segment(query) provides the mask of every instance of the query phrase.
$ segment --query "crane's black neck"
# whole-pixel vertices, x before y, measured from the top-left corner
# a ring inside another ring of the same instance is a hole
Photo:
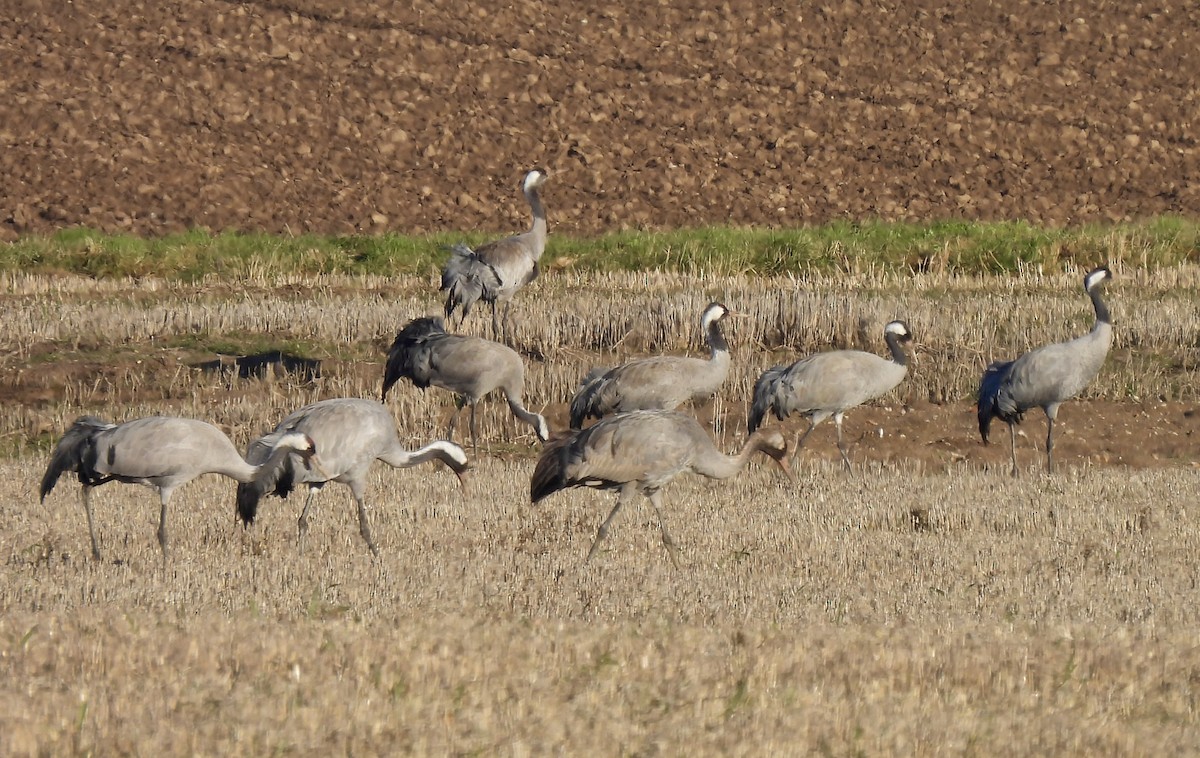
[[[708,326],[707,335],[707,339],[713,358],[722,353],[728,353],[729,347],[721,329],[719,320],[713,320]]]
[[[1112,324],[1109,309],[1102,299],[1099,286],[1091,288],[1088,293],[1094,306],[1097,323],[1101,323]]]
[[[891,354],[893,361],[898,365],[907,367],[908,363],[908,357],[901,341],[901,335],[888,331],[885,335],[885,340]]]

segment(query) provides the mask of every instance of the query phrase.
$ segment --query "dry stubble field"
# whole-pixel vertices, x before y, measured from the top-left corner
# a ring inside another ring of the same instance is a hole
[[[811,350],[853,345],[879,351],[882,324],[902,314],[920,338],[913,374],[891,398],[848,416],[857,474],[839,470],[831,428],[814,435],[795,486],[759,463],[730,483],[679,480],[666,491],[667,517],[685,560],[673,571],[648,506],[629,509],[594,562],[582,560],[611,496],[577,491],[527,505],[535,441],[494,402],[484,408],[480,432],[490,441],[463,490],[445,469],[376,470],[371,492],[380,559],[372,559],[359,538],[348,492],[338,485],[323,491],[304,554],[294,542],[299,500],[271,501],[253,530],[235,524],[231,482],[205,477],[177,493],[172,517],[175,557],[164,570],[155,540],[156,499],[144,488],[110,484],[96,493],[104,562],[91,563],[77,485],[65,482],[40,506],[35,491],[47,457],[33,448],[84,410],[120,419],[161,412],[198,416],[223,425],[240,445],[293,408],[318,397],[376,395],[386,345],[400,320],[437,309],[430,280],[276,279],[238,287],[9,277],[0,310],[5,355],[3,424],[21,452],[0,464],[9,487],[0,510],[1,747],[5,753],[628,753],[1178,754],[1200,749],[1195,700],[1200,673],[1195,564],[1194,347],[1200,312],[1184,293],[1197,285],[1193,268],[1148,274],[1118,263],[1109,298],[1120,328],[1110,361],[1085,398],[1063,408],[1059,474],[1040,472],[1041,414],[1026,422],[1020,479],[1006,476],[1006,445],[979,446],[968,400],[984,361],[1087,329],[1091,316],[1076,273],[994,280],[856,275],[813,280],[697,279],[673,275],[547,276],[515,305],[516,339],[528,356],[527,399],[562,427],[565,400],[587,366],[645,352],[658,340],[670,352],[697,351],[697,313],[716,296],[748,315],[730,325],[736,364],[727,393],[699,410],[728,451],[740,442],[749,383],[761,368]],[[324,361],[318,381],[225,379],[188,367],[213,355],[198,344],[236,331],[307,344]],[[388,403],[413,446],[438,434],[451,408],[449,397],[402,385]]]

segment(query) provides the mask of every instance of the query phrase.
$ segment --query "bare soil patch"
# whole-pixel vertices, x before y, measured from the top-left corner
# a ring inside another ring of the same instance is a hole
[[[775,6],[741,0],[721,5],[614,2],[593,9],[523,1],[494,7],[398,2],[267,1],[232,4],[188,0],[167,4],[125,0],[63,12],[57,2],[23,0],[0,9],[0,58],[5,61],[4,97],[0,99],[0,235],[9,236],[79,225],[151,236],[189,228],[341,233],[511,228],[522,220],[516,185],[525,169],[540,164],[552,173],[546,196],[553,229],[574,233],[711,224],[797,225],[843,218],[916,219],[1023,219],[1058,225],[1200,211],[1200,150],[1191,113],[1200,66],[1200,9],[1182,0],[1133,9],[1120,4],[966,3],[922,2]]]

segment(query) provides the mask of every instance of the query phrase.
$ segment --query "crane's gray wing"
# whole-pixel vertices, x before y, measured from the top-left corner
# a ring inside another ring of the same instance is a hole
[[[493,341],[473,336],[446,335],[430,345],[429,362],[430,381],[435,385],[463,395],[478,397],[510,380],[523,380],[524,367],[519,354],[507,346]]]
[[[498,279],[495,296],[504,299],[510,297],[521,288],[536,278],[539,272],[537,262],[538,255],[533,237],[527,232],[491,242],[479,247],[475,252],[476,256],[488,264],[495,273]],[[485,299],[489,299],[485,291]]]
[[[172,417],[146,417],[121,424],[97,438],[96,474],[131,481],[150,481],[158,483],[178,477],[193,478],[203,473],[221,471],[241,461],[241,456],[224,432],[209,423],[195,419]]]
[[[579,391],[572,403],[571,419],[574,426],[578,418],[578,426],[588,417],[599,417],[636,410],[672,410],[692,398],[696,391],[693,379],[706,374],[711,365],[708,360],[679,356],[657,356],[632,361],[612,369],[592,381]]]
[[[813,355],[795,362],[780,380],[776,413],[780,419],[792,414],[824,413],[828,415],[848,409],[887,392],[898,384],[906,374],[905,367],[870,353],[858,351],[831,351]]]

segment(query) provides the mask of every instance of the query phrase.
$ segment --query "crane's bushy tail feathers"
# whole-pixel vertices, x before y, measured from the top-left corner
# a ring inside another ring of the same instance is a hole
[[[980,435],[984,444],[988,444],[991,420],[997,417],[1003,418],[999,402],[1000,389],[1012,366],[1015,361],[993,362],[986,369],[981,380],[977,401],[977,412]],[[1020,421],[1020,413],[1018,413],[1013,421]]]
[[[747,421],[747,431],[752,434],[759,428],[768,410],[776,406],[776,397],[779,383],[788,366],[777,366],[763,372],[755,383],[751,408]]]
[[[604,379],[610,369],[603,367],[594,367],[584,376],[576,393],[571,402],[569,410],[569,428],[575,430],[580,429],[587,418],[600,415],[595,411],[595,403],[599,391],[604,384]]]
[[[78,418],[64,434],[56,446],[40,486],[40,500],[44,502],[45,497],[53,490],[62,473],[69,471],[77,472],[81,483],[87,485],[96,481],[93,440],[97,433],[115,426],[94,416],[83,416]]]
[[[578,435],[570,432],[557,434],[545,444],[532,474],[530,496],[533,504],[556,492],[567,487],[565,468],[566,453]]]
[[[426,345],[431,337],[446,334],[442,318],[432,317],[420,317],[412,320],[398,332],[388,354],[382,387],[381,400],[385,400],[389,389],[402,378],[408,378],[419,388],[423,389],[429,386],[430,372],[430,353]]]
[[[448,292],[444,308],[445,317],[450,318],[456,309],[461,308],[463,319],[468,315],[473,305],[479,301],[492,302],[497,297],[501,283],[500,276],[494,267],[479,257],[477,253],[463,243],[457,243],[449,248],[451,256],[443,270],[440,289]]]

